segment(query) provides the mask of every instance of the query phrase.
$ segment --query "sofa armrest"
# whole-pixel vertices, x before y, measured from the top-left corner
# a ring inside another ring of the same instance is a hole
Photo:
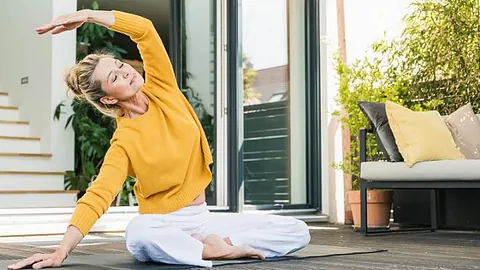
[[[370,129],[363,128],[361,129],[360,129],[358,134],[359,146],[359,158],[360,164],[367,161],[366,149],[367,145],[367,133],[371,133],[374,132]]]

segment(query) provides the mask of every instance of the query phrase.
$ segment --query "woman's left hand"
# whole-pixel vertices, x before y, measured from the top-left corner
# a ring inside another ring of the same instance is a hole
[[[76,12],[68,14],[62,15],[56,18],[49,23],[42,26],[36,29],[38,34],[43,34],[52,31],[52,34],[58,34],[62,32],[75,29],[79,27],[89,20],[90,10],[81,10]]]

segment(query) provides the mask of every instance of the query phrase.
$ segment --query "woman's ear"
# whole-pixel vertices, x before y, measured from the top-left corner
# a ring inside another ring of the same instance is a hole
[[[113,97],[107,96],[105,96],[100,99],[100,100],[103,104],[112,105],[117,103],[118,101],[119,100]]]

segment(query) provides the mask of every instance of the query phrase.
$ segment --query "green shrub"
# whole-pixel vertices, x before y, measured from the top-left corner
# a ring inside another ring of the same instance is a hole
[[[358,190],[358,185],[357,181],[359,172],[359,142],[357,138],[358,129],[369,127],[367,119],[360,110],[357,102],[361,100],[367,101],[382,102],[389,100],[402,104],[403,102],[399,98],[399,87],[395,85],[390,85],[388,75],[381,69],[385,60],[380,56],[371,60],[367,58],[357,61],[350,66],[344,65],[338,56],[336,59],[336,71],[339,77],[339,90],[337,102],[342,105],[349,117],[341,117],[341,122],[346,124],[351,132],[350,152],[343,159],[350,162],[342,162],[338,164],[334,164],[335,167],[344,171],[345,173],[352,174],[353,180],[353,188]],[[374,139],[369,133],[368,140],[367,155],[370,160],[378,160],[383,159]],[[340,111],[335,111],[334,115],[340,116]]]

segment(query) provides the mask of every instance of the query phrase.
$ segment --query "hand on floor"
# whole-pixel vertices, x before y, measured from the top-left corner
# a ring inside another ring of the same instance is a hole
[[[57,248],[56,252],[49,254],[36,254],[15,264],[7,266],[9,270],[13,270],[26,268],[30,268],[37,269],[51,267],[60,267],[68,255],[66,252],[61,250]]]

